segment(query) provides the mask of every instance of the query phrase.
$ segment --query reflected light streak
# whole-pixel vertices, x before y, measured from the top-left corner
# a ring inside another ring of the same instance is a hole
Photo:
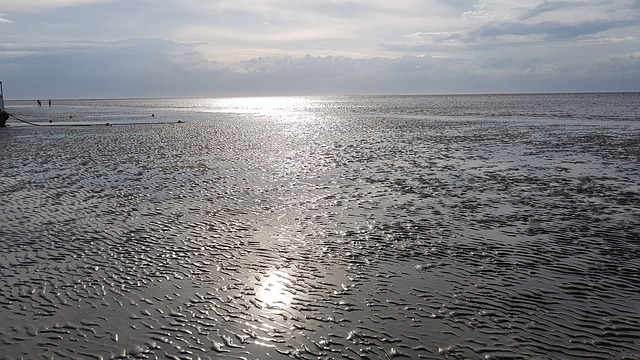
[[[318,100],[302,97],[246,97],[244,98],[238,98],[216,99],[211,102],[209,106],[213,112],[219,112],[243,114],[251,114],[259,116],[272,117],[279,118],[283,120],[292,121],[307,120],[315,117],[311,109],[318,106]]]
[[[288,291],[288,287],[293,283],[288,279],[289,275],[284,271],[280,270],[276,270],[263,279],[257,292],[257,298],[261,301],[268,307],[285,308],[291,304],[293,295]]]

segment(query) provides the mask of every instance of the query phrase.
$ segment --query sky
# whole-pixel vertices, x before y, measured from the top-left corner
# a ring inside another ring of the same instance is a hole
[[[209,0],[0,0],[0,78],[7,99],[68,98],[187,97],[370,94],[505,93],[524,92],[640,91],[640,0]]]

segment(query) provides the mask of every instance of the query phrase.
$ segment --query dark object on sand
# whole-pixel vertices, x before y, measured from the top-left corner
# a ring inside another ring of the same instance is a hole
[[[2,109],[0,109],[0,127],[4,127],[9,117],[9,113]]]
[[[2,82],[0,82],[0,127],[4,127],[9,117],[9,115],[4,109],[4,103],[2,86]]]

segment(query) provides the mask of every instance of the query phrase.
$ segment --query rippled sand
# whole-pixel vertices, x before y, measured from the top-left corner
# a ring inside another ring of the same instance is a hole
[[[391,119],[349,117],[294,121],[213,114],[210,120],[192,119],[183,124],[135,125],[107,127],[17,127],[0,129],[0,217],[0,347],[3,358],[243,359],[514,358],[640,358],[640,132],[629,123],[528,122]]]

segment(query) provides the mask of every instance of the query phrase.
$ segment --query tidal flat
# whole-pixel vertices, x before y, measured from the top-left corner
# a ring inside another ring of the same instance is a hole
[[[360,111],[328,111],[312,115],[193,113],[183,110],[153,110],[156,123],[115,126],[12,126],[0,130],[0,359],[281,359],[363,359],[396,358],[457,359],[613,359],[640,358],[640,125],[633,121],[421,117],[409,114],[390,116]]]

